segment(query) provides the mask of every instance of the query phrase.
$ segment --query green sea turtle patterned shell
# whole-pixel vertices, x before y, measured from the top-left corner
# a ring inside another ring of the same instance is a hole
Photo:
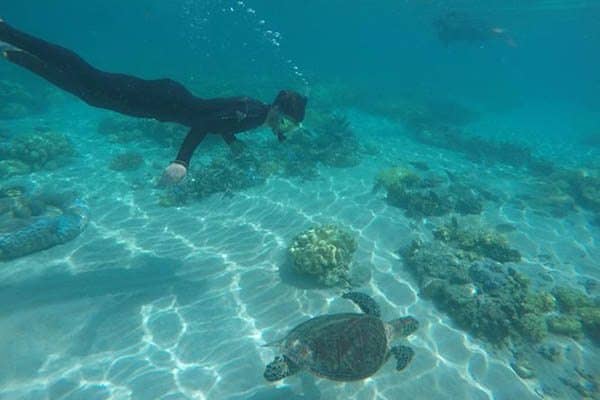
[[[343,313],[320,316],[307,321],[299,325],[290,332],[286,339],[288,346],[297,341],[304,343],[310,350],[309,354],[295,354],[286,352],[286,355],[315,374],[319,376],[338,381],[349,381],[363,379],[372,375],[378,371],[387,358],[388,350],[388,344],[383,320],[366,314]]]

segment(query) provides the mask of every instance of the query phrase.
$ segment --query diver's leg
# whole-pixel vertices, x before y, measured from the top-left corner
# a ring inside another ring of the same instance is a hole
[[[186,125],[191,125],[195,100],[192,94],[180,84],[169,79],[147,80],[128,75],[103,72],[93,67],[75,53],[67,49],[22,32],[0,20],[0,40],[22,50],[21,54],[17,51],[3,51],[7,59],[32,71],[59,87],[77,96],[90,105],[137,117],[154,118],[161,121],[177,122]]]
[[[3,52],[7,50],[12,50],[16,49],[16,48],[8,43],[4,42],[0,40],[0,52]],[[0,25],[1,27],[4,22],[4,21],[1,17],[0,20]]]
[[[0,19],[0,41],[7,43],[15,48],[2,51],[4,56],[8,60],[33,72],[56,86],[77,96],[89,103],[94,100],[94,94],[99,88],[108,86],[102,80],[101,71],[95,69],[75,53],[67,49],[22,32],[12,27]],[[100,91],[101,95],[106,91]]]
[[[2,51],[3,57],[9,61],[24,68],[45,79],[58,87],[75,95],[80,96],[80,90],[78,90],[78,85],[74,84],[65,73],[55,68],[49,66],[36,57],[28,53],[18,49],[9,49]]]
[[[0,40],[35,56],[47,64],[66,71],[88,69],[93,69],[83,59],[73,52],[63,47],[51,43],[18,30],[9,25],[4,21],[0,19]]]

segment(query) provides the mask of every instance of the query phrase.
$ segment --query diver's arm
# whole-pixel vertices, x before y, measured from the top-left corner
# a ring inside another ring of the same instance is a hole
[[[196,127],[191,129],[182,144],[175,160],[171,162],[164,172],[159,181],[159,186],[168,186],[173,185],[181,181],[186,176],[189,165],[189,163],[194,151],[206,136],[208,132],[203,128]]]
[[[188,168],[192,156],[195,150],[205,137],[206,137],[207,133],[204,128],[197,127],[193,127],[189,132],[185,138],[180,148],[176,158],[173,162],[179,164],[183,165],[184,167]]]

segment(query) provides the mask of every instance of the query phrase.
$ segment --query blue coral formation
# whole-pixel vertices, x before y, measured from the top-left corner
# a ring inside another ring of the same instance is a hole
[[[493,231],[460,227],[457,220],[453,218],[450,223],[434,229],[434,241],[427,243],[413,241],[412,245],[402,253],[406,265],[418,280],[422,295],[432,300],[438,308],[449,314],[457,324],[475,336],[495,344],[505,344],[510,338],[534,342],[542,341],[547,335],[548,331],[546,316],[556,309],[556,304],[552,295],[545,292],[536,293],[531,290],[529,278],[504,263],[520,261],[520,253],[510,248],[506,240]]]
[[[505,240],[497,237],[493,232],[484,233],[480,230],[470,231],[460,228],[454,221],[434,231],[434,237],[438,240],[428,243],[414,241],[402,254],[406,265],[417,279],[423,296],[433,301],[438,308],[450,315],[457,324],[475,336],[495,344],[506,344],[510,339],[527,342],[541,342],[551,333],[581,340],[587,335],[592,340],[600,341],[600,299],[594,299],[580,291],[564,287],[556,287],[551,293],[543,290],[535,291],[525,275],[506,263],[520,260],[517,252],[509,248]],[[480,238],[496,238],[495,240],[484,240],[482,245]]]
[[[29,212],[20,218],[14,229],[0,233],[0,261],[10,260],[27,255],[65,243],[77,237],[87,226],[89,219],[89,209],[87,205],[82,199],[71,194],[65,195],[52,195],[33,196],[28,199],[20,199],[19,202],[29,202],[24,208],[29,208]],[[46,211],[47,206],[61,211],[59,215]],[[13,219],[16,217],[13,209]]]
[[[419,281],[422,296],[432,300],[438,308],[449,314],[457,324],[475,336],[495,344],[505,344],[509,338],[520,338],[535,342],[542,340],[547,333],[545,314],[551,311],[539,297],[544,294],[532,294],[528,279],[513,268],[487,258],[473,261],[459,250],[439,242],[427,243],[414,242],[403,255],[406,264]]]

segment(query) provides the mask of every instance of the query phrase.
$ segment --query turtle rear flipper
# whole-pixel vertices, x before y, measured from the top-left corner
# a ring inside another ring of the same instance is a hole
[[[369,296],[363,293],[359,292],[348,292],[342,295],[343,298],[348,299],[352,301],[366,314],[371,315],[375,317],[381,317],[381,310],[378,304]]]
[[[410,362],[414,356],[414,350],[407,346],[399,345],[391,348],[390,352],[395,358],[397,362],[396,366],[396,370],[399,371],[403,370]]]
[[[281,356],[277,356],[272,362],[267,365],[264,373],[264,377],[267,381],[272,382],[280,380],[292,375],[299,371],[300,369],[297,365],[287,357],[285,355]]]

